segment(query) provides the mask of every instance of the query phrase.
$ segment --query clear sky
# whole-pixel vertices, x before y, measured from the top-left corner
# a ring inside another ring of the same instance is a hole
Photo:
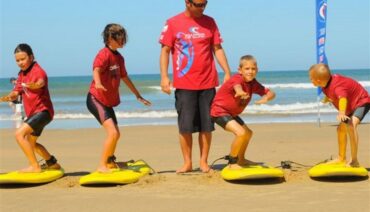
[[[183,11],[185,7],[184,0],[143,0],[137,1],[103,0],[0,0],[0,21],[1,25],[0,38],[0,78],[15,76],[19,70],[14,60],[13,51],[18,43],[29,43],[34,51],[37,60],[50,76],[90,75],[94,58],[99,49],[103,47],[101,33],[106,24],[114,22],[121,24],[127,29],[129,36],[129,42],[120,52],[124,55],[129,74],[136,74],[159,73],[159,59],[160,47],[158,40],[161,31],[166,19]],[[223,46],[226,52],[231,68],[235,71],[240,57],[245,54],[252,54],[258,59],[260,71],[287,70],[305,70],[312,64],[316,62],[315,48],[315,0],[209,0],[205,13],[213,17],[217,23],[224,41]],[[369,0],[328,0],[328,14],[326,51],[330,66],[334,69],[345,69],[370,68]]]

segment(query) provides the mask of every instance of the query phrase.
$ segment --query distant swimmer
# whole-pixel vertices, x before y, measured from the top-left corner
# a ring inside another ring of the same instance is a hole
[[[22,97],[23,96],[19,95],[18,96],[14,101],[10,101],[9,104],[9,106],[13,109],[16,123],[16,128],[20,127],[20,126],[22,122],[25,118],[23,110]],[[13,77],[10,78],[10,82],[13,86],[13,90],[16,86],[17,82],[17,78]]]

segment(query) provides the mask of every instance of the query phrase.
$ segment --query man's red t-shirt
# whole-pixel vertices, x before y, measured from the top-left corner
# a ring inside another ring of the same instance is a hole
[[[112,107],[116,106],[120,103],[119,88],[121,79],[127,76],[127,74],[125,66],[124,59],[121,54],[117,51],[113,51],[106,47],[101,49],[95,58],[93,65],[93,70],[98,67],[101,69],[100,75],[100,79],[102,84],[108,91],[98,90],[95,87],[95,81],[93,80],[90,86],[89,92],[96,98],[99,102],[108,107]]]
[[[186,17],[185,13],[181,13],[167,20],[160,37],[159,42],[163,45],[171,47],[173,70],[173,86],[178,89],[197,90],[202,90],[216,87],[218,84],[218,76],[213,55],[213,45],[220,44],[222,41],[218,28],[213,18],[205,15],[199,18]]]
[[[241,74],[236,74],[229,79],[229,80],[225,82],[217,92],[211,106],[211,113],[210,111],[212,117],[217,117],[229,115],[234,117],[242,113],[243,111],[249,103],[252,97],[252,94],[255,93],[261,96],[265,95],[269,90],[262,85],[255,79],[249,82],[245,82]],[[234,85],[241,85],[244,92],[249,93],[249,99],[242,99],[239,97],[235,97]]]
[[[22,96],[26,117],[30,117],[39,112],[47,110],[52,119],[54,115],[54,111],[49,92],[48,87],[48,79],[45,71],[35,62],[25,71],[19,71],[17,82],[15,88],[12,90],[19,92]],[[22,86],[22,83],[35,83],[41,79],[46,83],[43,87],[38,89],[30,89]]]
[[[354,110],[363,105],[370,102],[370,97],[367,91],[356,81],[350,78],[346,77],[337,74],[333,74],[331,78],[326,87],[321,89],[330,100],[337,109],[339,108],[339,98],[347,98],[347,104],[346,115],[351,115],[354,111]]]

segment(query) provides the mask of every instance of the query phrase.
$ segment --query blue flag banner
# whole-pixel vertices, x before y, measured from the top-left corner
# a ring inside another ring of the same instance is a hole
[[[321,63],[328,64],[328,63],[325,52],[326,34],[326,30],[327,10],[327,0],[316,0],[316,49],[317,63]],[[318,87],[317,94],[320,95],[322,91],[320,87]]]

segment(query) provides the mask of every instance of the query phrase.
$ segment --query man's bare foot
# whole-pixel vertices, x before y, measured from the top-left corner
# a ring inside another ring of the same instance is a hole
[[[36,167],[30,166],[28,167],[20,170],[17,172],[26,173],[39,173],[41,172],[41,168],[40,167]]]
[[[184,164],[180,169],[176,170],[177,175],[178,174],[190,172],[192,171],[192,165],[190,165]]]
[[[337,164],[346,163],[346,161],[338,158],[336,159],[334,159],[327,162],[324,164]]]
[[[348,165],[352,167],[360,167],[360,165],[358,161],[359,160],[353,160],[349,162]]]
[[[212,170],[207,163],[208,162],[200,162],[200,169],[203,173],[207,173],[211,171]]]

